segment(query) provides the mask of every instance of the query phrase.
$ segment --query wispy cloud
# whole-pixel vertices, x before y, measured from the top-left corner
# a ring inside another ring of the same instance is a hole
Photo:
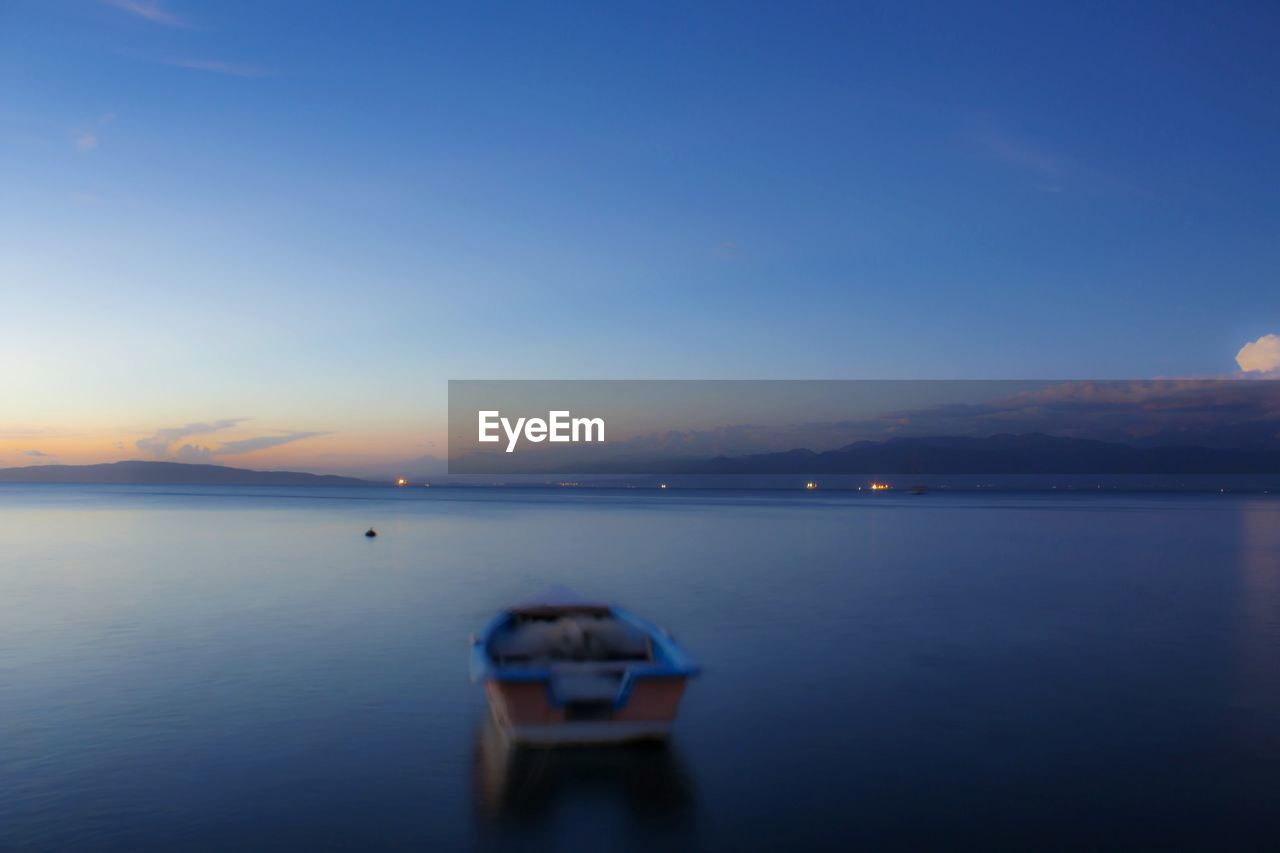
[[[59,435],[60,431],[48,426],[33,426],[15,423],[0,423],[0,439],[15,441],[21,440],[53,437]]]
[[[986,152],[1004,163],[1026,171],[1034,172],[1046,177],[1059,177],[1066,171],[1065,162],[1060,156],[1025,140],[1003,133],[992,131],[976,134],[974,139]]]
[[[313,437],[330,434],[323,431],[293,431],[281,435],[271,436],[264,436],[227,442],[213,452],[214,455],[227,456],[244,454],[302,440]]]
[[[712,257],[721,260],[731,260],[736,259],[739,255],[739,247],[736,241],[732,240],[727,240],[720,243],[711,249],[709,253]]]
[[[50,465],[59,463],[56,456],[36,449],[24,450],[23,455],[29,458],[32,464],[39,465]]]
[[[99,117],[90,129],[79,129],[72,132],[72,141],[78,151],[85,152],[92,151],[98,147],[100,140],[98,129],[103,128],[115,121],[116,116],[114,112],[108,111]]]
[[[173,446],[184,438],[199,435],[209,434],[232,428],[243,422],[243,418],[223,419],[208,422],[196,422],[177,427],[160,428],[151,436],[136,441],[136,449],[161,458],[168,457]]]
[[[1035,188],[1046,192],[1063,192],[1066,182],[1078,171],[1064,156],[1038,143],[1021,136],[987,126],[969,134],[969,142],[987,157],[1011,168],[1029,175],[1036,181]]]
[[[963,135],[964,144],[984,158],[1023,175],[1035,190],[1047,193],[1060,193],[1074,191],[1117,193],[1124,196],[1150,197],[1149,191],[1123,177],[1082,161],[1059,146],[987,120],[977,119]]]
[[[175,28],[188,29],[192,27],[190,23],[162,7],[157,0],[102,0],[105,4],[153,23]]]
[[[163,64],[186,69],[247,78],[257,78],[271,76],[275,73],[270,69],[255,65],[215,60],[184,58],[160,60]]]
[[[211,462],[216,457],[242,455],[330,433],[321,431],[287,431],[276,434],[226,441],[217,446],[211,446],[189,442],[182,443],[184,439],[212,434],[233,428],[247,420],[242,418],[190,423],[182,426],[158,429],[153,435],[135,442],[138,449],[157,458],[170,459],[186,462]]]

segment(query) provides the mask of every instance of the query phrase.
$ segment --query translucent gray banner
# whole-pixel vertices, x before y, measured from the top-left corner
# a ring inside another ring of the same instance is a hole
[[[1280,381],[1198,380],[785,380],[454,380],[449,383],[449,474],[456,475],[678,475],[713,477],[780,475],[906,476],[973,475],[1280,475]]]

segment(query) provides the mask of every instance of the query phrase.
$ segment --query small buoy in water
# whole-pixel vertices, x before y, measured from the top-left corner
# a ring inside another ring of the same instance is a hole
[[[377,533],[375,529],[371,527],[366,531],[364,535],[369,538],[377,537]]]

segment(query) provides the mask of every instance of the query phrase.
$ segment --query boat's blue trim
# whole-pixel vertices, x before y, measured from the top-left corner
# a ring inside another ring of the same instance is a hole
[[[612,607],[612,612],[615,617],[630,624],[649,635],[654,645],[656,659],[653,663],[641,665],[647,675],[674,675],[693,676],[699,673],[699,668],[676,642],[667,631],[622,608]]]
[[[637,679],[667,677],[692,677],[699,673],[699,668],[666,631],[622,608],[614,607],[610,609],[614,616],[640,630],[650,637],[654,651],[654,661],[632,663],[625,671],[614,706],[615,710],[626,706]],[[504,611],[493,618],[473,640],[470,664],[472,681],[490,680],[518,683],[546,683],[548,700],[554,708],[563,705],[551,688],[552,671],[550,667],[504,666],[496,664],[488,654],[489,644],[495,633],[509,622],[512,617],[511,611]]]
[[[493,677],[498,668],[488,654],[488,647],[495,632],[510,620],[511,616],[510,611],[504,611],[491,618],[479,634],[472,637],[472,642],[470,666],[472,682],[477,682]]]

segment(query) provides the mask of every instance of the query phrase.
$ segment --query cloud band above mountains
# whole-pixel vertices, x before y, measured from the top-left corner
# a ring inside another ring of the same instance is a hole
[[[154,458],[187,462],[210,462],[216,457],[237,456],[327,434],[323,431],[286,431],[278,434],[258,436],[220,442],[217,447],[182,441],[183,439],[217,433],[235,428],[248,420],[243,418],[229,418],[205,422],[194,422],[182,426],[161,428],[152,435],[136,442],[137,449]]]

